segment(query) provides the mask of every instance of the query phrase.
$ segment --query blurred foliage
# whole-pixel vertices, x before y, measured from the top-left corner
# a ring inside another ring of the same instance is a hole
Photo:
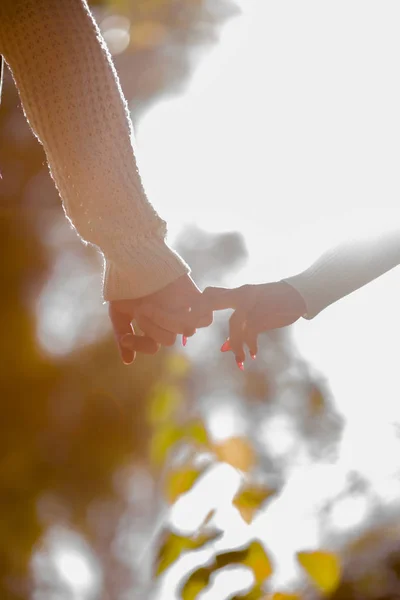
[[[135,557],[147,548],[156,520],[192,497],[218,465],[225,464],[240,477],[240,485],[222,510],[234,508],[247,528],[281,495],[291,463],[303,452],[317,461],[335,454],[342,427],[325,382],[318,379],[293,352],[285,331],[266,334],[257,360],[242,374],[228,358],[203,351],[192,363],[183,352],[169,351],[150,358],[139,357],[133,368],[121,366],[111,336],[102,334],[64,354],[45,352],[38,339],[37,304],[47,283],[52,280],[59,252],[72,252],[76,266],[89,261],[92,272],[99,273],[98,254],[71,236],[56,192],[46,169],[44,153],[26,125],[10,76],[6,72],[0,114],[0,240],[3,284],[0,299],[0,376],[3,410],[0,426],[0,593],[3,600],[22,598],[45,600],[74,597],[61,568],[53,568],[54,540],[62,542],[61,530],[75,533],[100,573],[97,588],[79,597],[105,600],[149,598],[152,587],[185,555],[208,549],[211,553],[209,561],[183,574],[178,590],[183,600],[193,600],[212,584],[217,573],[239,564],[254,575],[251,589],[233,597],[251,600],[299,600],[323,595],[333,600],[374,599],[391,600],[400,596],[400,532],[389,524],[333,550],[314,548],[297,554],[304,576],[296,590],[274,592],[269,586],[276,568],[270,551],[256,538],[238,547],[221,548],[224,531],[215,525],[217,507],[208,508],[195,532],[180,531],[165,517],[161,534],[157,533],[146,566]],[[100,0],[92,5],[113,56],[135,119],[163,94],[177,91],[186,81],[199,48],[216,40],[219,26],[237,10],[229,0]],[[196,281],[209,284],[240,265],[247,255],[239,233],[209,234],[193,227],[182,236],[179,249],[191,265]],[[214,437],[210,414],[227,406],[243,417],[246,429]],[[226,337],[226,322],[217,318],[209,342],[216,348]],[[268,436],[283,424],[289,443],[279,453]],[[75,288],[78,276],[69,278],[70,292],[67,304],[77,297],[79,306],[86,292]],[[85,329],[94,311],[107,318],[100,304],[100,279],[98,275],[99,298],[83,321]],[[58,247],[48,241],[51,231]]]
[[[48,174],[42,149],[29,130],[10,76],[6,72],[0,114],[0,229],[3,260],[0,317],[2,332],[0,349],[1,363],[0,376],[3,405],[0,441],[0,576],[1,598],[31,598],[33,582],[28,572],[32,553],[44,534],[57,524],[74,529],[89,541],[103,568],[103,597],[116,599],[120,590],[129,588],[132,572],[132,564],[123,565],[109,547],[128,503],[116,485],[115,474],[126,465],[141,464],[147,460],[148,427],[159,419],[168,423],[171,397],[177,400],[179,391],[168,383],[160,390],[165,373],[179,379],[187,374],[188,364],[162,353],[150,361],[140,357],[132,370],[120,365],[112,338],[106,336],[61,358],[43,353],[37,338],[35,307],[43,286],[51,277],[56,257],[46,238],[52,222],[57,223],[62,214],[61,204]],[[93,3],[96,17],[101,25],[108,16],[119,15],[128,19],[130,43],[115,59],[125,93],[131,102],[135,117],[162,93],[166,93],[185,80],[190,70],[190,49],[214,36],[215,29],[230,13],[222,1],[218,10],[206,8],[205,2],[111,1]],[[100,271],[97,253],[67,235],[59,236],[60,245],[66,239],[65,252],[72,247],[77,261],[91,260],[93,271]],[[154,461],[162,459],[173,432],[165,430],[153,444]],[[155,504],[150,496],[143,518],[152,519]],[[57,577],[53,589],[56,598],[66,591]],[[147,402],[155,393],[159,404],[152,405],[152,414],[147,414]],[[98,274],[98,301],[100,306],[100,278]],[[65,221],[62,231],[69,230]],[[48,594],[53,588],[46,583]]]

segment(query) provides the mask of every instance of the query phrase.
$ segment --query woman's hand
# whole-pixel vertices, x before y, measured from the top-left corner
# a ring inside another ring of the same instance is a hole
[[[245,355],[244,344],[248,346],[251,355],[254,359],[258,351],[257,338],[259,333],[287,326],[293,323],[306,313],[306,305],[298,291],[286,282],[277,282],[258,285],[246,285],[233,289],[209,287],[204,290],[203,294],[192,308],[192,319],[196,318],[211,311],[232,308],[234,312],[229,321],[229,338],[222,346],[221,351],[233,351],[239,368],[243,370]]]
[[[109,314],[122,361],[127,365],[134,361],[137,352],[148,354],[155,354],[161,346],[171,346],[175,343],[177,335],[181,334],[184,340],[194,334],[197,328],[206,327],[212,323],[212,310],[205,308],[201,315],[195,319],[191,316],[190,307],[201,297],[201,293],[189,275],[184,275],[162,289],[143,298],[127,300],[117,300],[109,302]],[[136,333],[133,326],[133,320],[141,333]]]

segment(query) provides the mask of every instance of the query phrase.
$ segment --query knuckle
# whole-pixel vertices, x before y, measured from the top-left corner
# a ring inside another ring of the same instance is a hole
[[[241,320],[241,319],[240,315],[236,312],[235,312],[230,316],[229,321],[230,326],[236,327],[239,323]]]

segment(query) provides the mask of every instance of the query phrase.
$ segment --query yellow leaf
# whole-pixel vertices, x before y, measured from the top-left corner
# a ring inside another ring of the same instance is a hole
[[[322,551],[317,551],[313,552],[301,552],[297,553],[298,561],[316,586],[324,593],[331,593],[336,589],[340,582],[341,570],[340,562],[337,556],[333,553]]]
[[[272,596],[268,596],[266,600],[301,600],[301,597],[297,594],[292,594],[280,592],[276,592]]]
[[[166,363],[166,367],[168,374],[178,378],[182,378],[187,375],[190,369],[190,362],[186,356],[182,354],[176,353],[171,353],[167,355]]]
[[[211,573],[209,569],[205,568],[201,568],[191,575],[183,587],[180,591],[181,596],[182,600],[196,600],[200,592],[208,585]]]
[[[255,586],[251,591],[244,595],[239,596],[235,596],[232,600],[266,600],[266,599],[265,595],[260,586]]]
[[[191,537],[180,536],[168,530],[169,531],[164,532],[163,539],[157,556],[155,572],[157,577],[162,573],[178,559],[182,553],[195,550],[215,540],[222,535],[222,532],[218,530],[214,530],[209,532],[203,532]]]
[[[244,438],[238,437],[232,437],[214,445],[213,449],[219,460],[228,464],[237,469],[247,472],[255,465],[255,453],[253,448],[250,444],[249,441]]]
[[[258,542],[254,541],[248,546],[243,549],[234,550],[220,554],[215,557],[215,565],[216,569],[221,569],[227,566],[236,564],[245,566],[251,569],[254,574],[255,580],[259,587],[265,580],[270,577],[273,572],[272,564],[262,545]]]
[[[158,384],[153,390],[148,402],[148,419],[150,423],[154,425],[160,423],[164,423],[172,417],[176,413],[177,409],[181,406],[183,398],[182,394],[178,388],[174,386],[163,384]]]
[[[167,35],[167,28],[162,24],[155,21],[144,21],[134,24],[131,28],[131,35],[132,43],[137,47],[143,49],[149,49],[164,43]]]
[[[167,423],[155,431],[152,436],[150,442],[150,458],[153,465],[159,467],[163,465],[171,449],[182,437],[182,429],[174,424],[172,423]]]
[[[209,442],[207,431],[203,423],[200,419],[195,419],[195,420],[188,422],[185,427],[185,436],[195,443],[200,446],[208,446]]]
[[[261,583],[272,575],[273,571],[271,562],[262,545],[258,542],[252,542],[248,550],[246,558],[243,560],[242,564],[252,569],[255,577],[256,583],[260,584]]]
[[[178,499],[178,497],[187,492],[191,489],[198,478],[204,471],[204,469],[200,470],[192,466],[188,467],[185,467],[173,470],[167,476],[165,484],[165,493],[168,501],[172,504]]]
[[[315,416],[320,414],[325,408],[325,399],[319,387],[314,385],[311,390],[308,401],[310,412]]]
[[[242,518],[247,524],[251,524],[253,520],[256,511],[254,509],[247,506],[239,506],[238,509]]]
[[[276,491],[265,486],[256,484],[252,485],[247,485],[245,484],[238,492],[233,500],[233,504],[239,511],[242,517],[247,523],[251,522],[255,514],[260,507],[266,500],[274,495]]]

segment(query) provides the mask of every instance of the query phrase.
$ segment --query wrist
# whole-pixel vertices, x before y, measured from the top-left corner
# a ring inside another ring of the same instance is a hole
[[[291,299],[293,303],[293,309],[295,313],[304,318],[308,319],[308,310],[307,306],[306,301],[298,289],[293,284],[290,277],[289,280],[285,279],[280,281],[291,289]]]
[[[103,284],[104,290],[103,295],[105,301],[140,298],[158,291],[182,276],[189,273],[190,269],[180,256],[170,248],[164,240],[157,237],[148,237],[137,246],[129,248],[125,247],[119,256],[112,258],[105,256],[104,277]]]

